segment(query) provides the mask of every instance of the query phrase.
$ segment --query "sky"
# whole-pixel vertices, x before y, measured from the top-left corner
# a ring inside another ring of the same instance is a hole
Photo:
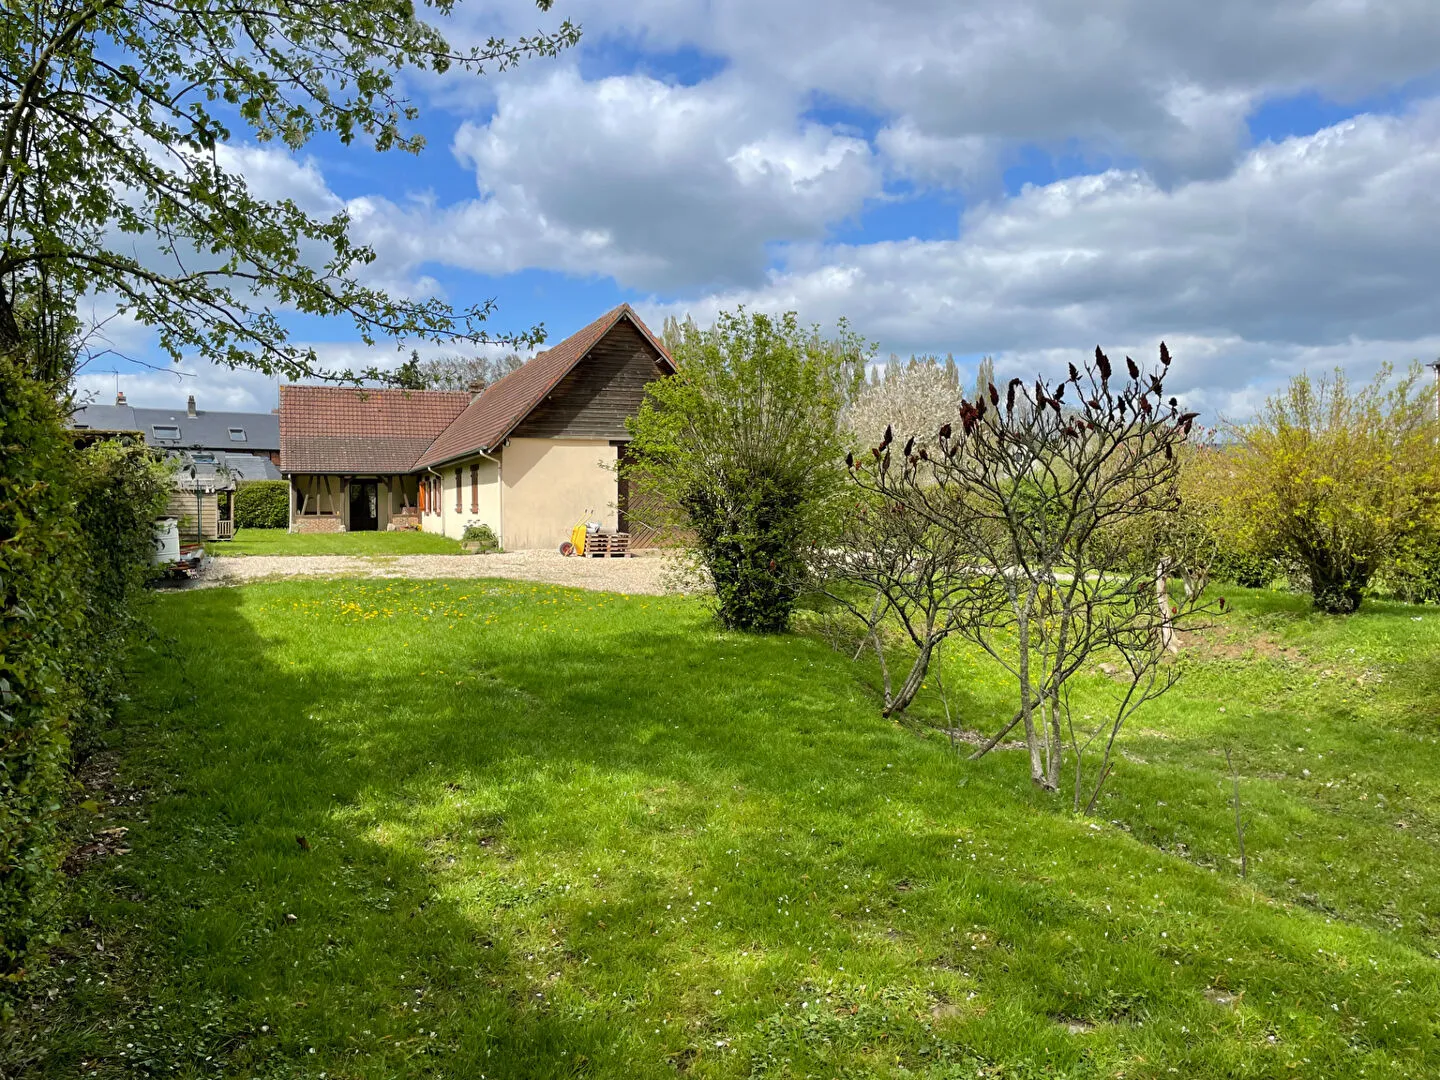
[[[485,78],[459,73],[410,80],[427,146],[420,155],[383,154],[321,138],[297,153],[236,138],[225,158],[263,198],[289,197],[320,214],[349,213],[353,235],[376,250],[370,280],[409,296],[439,295],[458,306],[496,298],[495,333],[544,325],[551,344],[625,300],[657,329],[667,314],[707,321],[741,304],[827,326],[844,317],[877,354],[952,353],[964,369],[989,354],[1001,375],[1051,373],[1095,347],[1150,359],[1163,338],[1177,357],[1169,387],[1211,418],[1244,419],[1293,373],[1342,367],[1353,378],[1440,357],[1440,23],[1431,0],[737,0],[556,0],[550,13],[522,0],[460,2],[446,29],[460,42],[553,29],[567,17],[584,29],[579,47]],[[133,405],[178,406],[193,392],[201,408],[269,411],[277,403],[274,379],[191,360],[168,366],[147,330],[120,317],[105,323],[110,351],[78,377],[79,396],[109,402],[119,386]],[[411,346],[365,348],[343,322],[286,317],[293,334],[335,365],[398,365]]]

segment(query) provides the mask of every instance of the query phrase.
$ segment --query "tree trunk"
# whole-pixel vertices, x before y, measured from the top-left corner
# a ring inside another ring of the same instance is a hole
[[[913,700],[925,679],[933,649],[933,642],[928,639],[921,648],[909,673],[898,693],[886,706],[882,714],[887,717],[895,713],[904,711]]]
[[[1174,633],[1171,618],[1171,606],[1168,594],[1168,573],[1171,561],[1167,558],[1163,558],[1157,563],[1155,583],[1156,597],[1161,620],[1160,627],[1161,645],[1165,651],[1173,653],[1179,652],[1174,640]]]
[[[1028,630],[1028,612],[1022,609],[1017,618],[1017,630],[1019,642],[1018,674],[1021,693],[1021,710],[1030,757],[1032,782],[1038,786],[1044,786],[1045,771],[1042,753],[1034,720],[1029,673],[1030,665]]]
[[[1047,790],[1058,791],[1058,787],[1064,750],[1062,733],[1059,714],[1058,695],[1052,693],[1048,700],[1051,752],[1048,760],[1045,786]]]

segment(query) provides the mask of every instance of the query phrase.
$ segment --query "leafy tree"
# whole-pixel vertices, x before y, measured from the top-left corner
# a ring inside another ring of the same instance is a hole
[[[320,132],[379,150],[420,151],[424,138],[407,130],[417,111],[402,94],[405,73],[502,70],[527,57],[552,55],[579,40],[574,25],[508,42],[495,38],[472,48],[453,47],[437,24],[453,10],[454,0],[368,4],[219,0],[166,4],[87,0],[39,0],[7,6],[0,32],[0,351],[13,353],[27,338],[26,311],[47,325],[64,316],[82,293],[114,298],[122,309],[157,331],[160,347],[175,359],[191,352],[225,365],[252,367],[293,378],[317,373],[314,350],[290,342],[277,311],[347,318],[367,344],[382,336],[485,342],[493,301],[457,310],[437,299],[396,298],[362,281],[374,251],[352,242],[344,214],[322,221],[289,200],[257,199],[225,148],[238,133],[296,150]],[[64,353],[28,350],[34,376],[55,385],[65,382]],[[507,339],[531,343],[544,336],[538,329]]]
[[[719,617],[728,628],[776,632],[787,627],[802,573],[801,547],[813,541],[823,526],[828,503],[843,479],[840,413],[863,372],[864,345],[842,322],[834,339],[823,337],[818,328],[803,329],[793,312],[778,318],[742,310],[721,314],[711,330],[688,326],[674,352],[678,374],[651,384],[648,399],[631,423],[630,472],[652,486],[664,504],[675,507],[695,540],[693,554],[714,586]]]
[[[1436,428],[1418,364],[1398,379],[1387,365],[1366,388],[1353,389],[1339,369],[1329,378],[1294,377],[1284,391],[1270,398],[1263,413],[1253,423],[1234,427],[1237,469],[1229,503],[1232,512],[1246,517],[1265,548],[1307,579],[1316,610],[1343,615],[1358,610],[1371,579],[1410,541],[1435,528],[1440,508],[1440,458],[1435,451]]]

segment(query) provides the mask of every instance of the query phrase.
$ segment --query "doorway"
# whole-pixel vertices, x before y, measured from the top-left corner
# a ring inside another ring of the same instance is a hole
[[[378,527],[378,483],[374,481],[352,481],[350,485],[349,513],[349,531],[376,531]]]

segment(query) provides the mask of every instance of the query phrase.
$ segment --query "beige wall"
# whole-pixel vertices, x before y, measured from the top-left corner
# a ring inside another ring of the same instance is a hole
[[[422,515],[422,529],[459,540],[469,524],[486,524],[501,537],[501,498],[497,463],[493,460],[473,456],[459,462],[435,467],[442,480],[443,488],[439,514],[429,513]],[[470,470],[471,465],[478,465],[478,510],[473,510]],[[456,468],[461,470],[460,483],[460,511],[456,511]],[[427,471],[419,475],[427,476],[432,475]]]
[[[557,548],[568,537],[575,523],[583,516],[613,530],[617,526],[615,464],[618,449],[605,440],[528,439],[514,438],[507,443],[502,454],[503,525],[502,544],[508,550]]]

